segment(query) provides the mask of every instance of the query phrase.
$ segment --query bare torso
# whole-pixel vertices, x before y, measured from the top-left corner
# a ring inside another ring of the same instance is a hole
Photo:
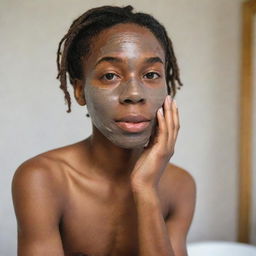
[[[70,180],[70,185],[68,193],[67,206],[64,212],[61,224],[61,233],[65,251],[68,255],[72,252],[83,252],[91,256],[96,255],[136,255],[137,249],[137,236],[136,229],[137,225],[136,218],[136,211],[132,194],[121,188],[112,188],[108,185],[100,183],[93,182],[86,184],[88,180],[82,181],[77,179],[77,176],[73,176]],[[163,206],[163,211],[166,215],[168,210],[166,206]]]
[[[60,204],[59,208],[59,230],[65,254],[67,256],[128,256],[138,255],[137,215],[135,202],[133,196],[128,180],[123,178],[111,182],[107,179],[93,174],[93,168],[87,164],[86,158],[80,158],[84,153],[84,142],[80,142],[75,144],[47,152],[33,158],[32,161],[39,164],[43,162],[49,168],[44,168],[44,172],[48,175],[56,188],[56,192],[53,196],[59,197]],[[168,218],[178,199],[179,195],[178,191],[182,181],[182,177],[187,175],[186,171],[174,165],[169,164],[162,175],[158,188],[158,193],[161,205],[162,215],[165,220]]]

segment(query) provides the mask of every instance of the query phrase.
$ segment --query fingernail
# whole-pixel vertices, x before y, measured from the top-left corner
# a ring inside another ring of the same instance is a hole
[[[163,107],[159,108],[159,111],[162,116],[163,114],[163,108],[161,108]]]
[[[167,97],[167,101],[170,105],[171,101],[171,96],[169,94]]]

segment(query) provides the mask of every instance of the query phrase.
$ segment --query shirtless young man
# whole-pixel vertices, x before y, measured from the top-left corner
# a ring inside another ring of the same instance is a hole
[[[18,225],[18,256],[69,256],[73,255],[104,256],[186,256],[186,237],[192,220],[195,203],[195,183],[190,174],[181,168],[168,163],[173,154],[179,127],[178,109],[172,99],[176,91],[176,83],[180,84],[178,68],[171,44],[163,27],[151,16],[144,14],[134,14],[130,6],[124,8],[105,6],[90,10],[74,21],[69,31],[60,43],[58,55],[59,78],[70,110],[70,100],[66,84],[66,71],[74,88],[75,100],[82,106],[86,105],[92,121],[93,131],[91,136],[80,142],[41,154],[23,163],[17,170],[13,180],[13,199]],[[64,49],[60,49],[64,41]]]

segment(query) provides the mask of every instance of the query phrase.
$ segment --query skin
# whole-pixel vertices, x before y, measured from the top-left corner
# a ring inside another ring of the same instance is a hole
[[[84,76],[82,80],[75,80],[74,93],[77,101],[81,106],[86,104],[92,120],[93,132],[91,136],[81,142],[43,153],[23,163],[16,172],[13,181],[13,200],[18,223],[18,250],[20,256],[41,255],[58,256],[69,255],[103,255],[141,256],[162,255],[186,256],[186,236],[193,217],[195,202],[195,183],[190,174],[181,168],[168,163],[174,152],[174,148],[180,126],[177,107],[167,94],[164,69],[165,55],[160,43],[148,29],[132,24],[119,24],[102,32],[94,39],[91,54],[83,59]],[[150,125],[140,133],[129,133],[122,130],[112,121],[128,114],[142,114],[150,119]],[[163,115],[160,110],[162,106]]]
[[[156,119],[156,112],[162,105],[167,94],[167,87],[164,74],[165,74],[164,66],[165,58],[164,52],[158,40],[151,34],[137,26],[133,26],[133,32],[127,31],[120,31],[120,26],[114,26],[111,30],[112,36],[109,38],[109,30],[104,31],[94,40],[98,43],[93,45],[90,56],[84,60],[84,69],[85,77],[83,81],[77,81],[76,87],[80,86],[84,88],[84,95],[78,95],[85,99],[82,104],[86,102],[89,113],[92,119],[93,125],[107,138],[114,144],[122,148],[136,148],[141,147],[147,143],[154,127]],[[113,120],[130,113],[142,114],[151,120],[150,125],[144,132],[137,134],[127,134],[117,127]],[[130,24],[121,27],[130,27]],[[105,76],[107,71],[109,78]],[[143,55],[140,54],[143,50]],[[155,63],[150,62],[155,61]]]

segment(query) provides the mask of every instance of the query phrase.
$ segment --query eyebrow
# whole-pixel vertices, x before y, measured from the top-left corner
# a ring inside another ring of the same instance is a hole
[[[95,67],[101,63],[104,62],[116,63],[120,63],[123,62],[121,58],[114,57],[108,56],[100,58],[97,62],[96,61]]]
[[[106,56],[101,58],[96,62],[95,67],[101,63],[103,62],[118,63],[122,63],[123,61],[123,59],[116,57]],[[149,64],[159,63],[164,64],[161,58],[159,57],[148,57],[150,58],[145,58],[144,63]]]
[[[148,57],[150,58],[146,58],[144,62],[148,64],[150,64],[159,63],[164,64],[161,58],[157,57]]]

